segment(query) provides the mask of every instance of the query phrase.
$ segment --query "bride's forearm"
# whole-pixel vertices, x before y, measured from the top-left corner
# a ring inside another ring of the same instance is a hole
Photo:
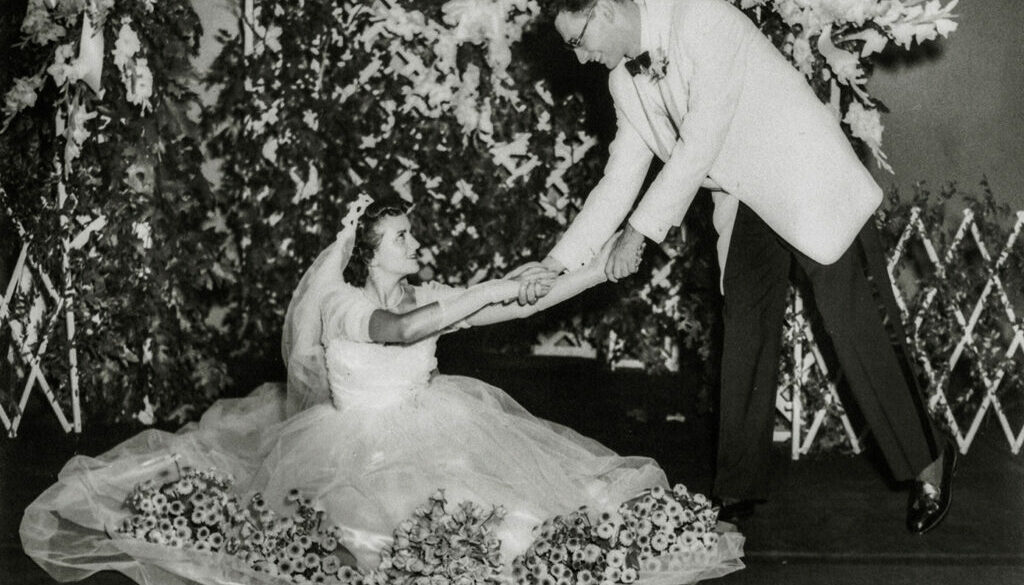
[[[557,278],[548,294],[538,300],[536,304],[521,306],[517,304],[501,305],[489,305],[479,310],[466,319],[467,323],[473,326],[480,326],[529,317],[541,311],[565,301],[598,284],[605,282],[607,278],[602,270],[584,269],[579,271],[566,274]]]
[[[443,330],[475,313],[484,307],[513,297],[519,286],[510,281],[497,280],[476,285],[449,297],[404,313],[396,313],[385,310],[374,311],[369,320],[369,336],[372,341],[380,343],[411,343]]]

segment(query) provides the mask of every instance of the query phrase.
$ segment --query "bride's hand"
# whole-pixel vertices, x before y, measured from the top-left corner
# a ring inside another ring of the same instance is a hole
[[[508,279],[497,279],[487,283],[490,303],[506,303],[518,298],[520,290],[520,282]]]

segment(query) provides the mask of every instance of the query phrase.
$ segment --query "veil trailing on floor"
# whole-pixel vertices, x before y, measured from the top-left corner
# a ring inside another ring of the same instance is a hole
[[[344,281],[343,273],[352,255],[359,218],[373,200],[364,193],[349,206],[349,210],[342,223],[343,227],[335,241],[318,255],[312,265],[308,268],[294,292],[287,311],[282,336],[282,355],[287,368],[287,390],[286,415],[291,416],[317,404],[328,402],[330,398],[322,339],[321,301],[329,294],[341,290],[350,289],[354,293],[355,289]]]

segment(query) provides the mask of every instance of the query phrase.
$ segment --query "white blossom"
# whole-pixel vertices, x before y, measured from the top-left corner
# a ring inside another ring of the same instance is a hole
[[[141,423],[148,426],[155,424],[156,420],[155,415],[156,408],[154,404],[150,402],[148,394],[144,396],[144,405],[143,410],[135,413],[134,417]]]
[[[866,108],[855,100],[849,107],[843,120],[850,128],[852,134],[863,142],[871,149],[872,153],[880,167],[892,173],[892,169],[881,149],[883,128],[878,110]]]
[[[31,108],[35,105],[37,98],[37,93],[43,83],[44,79],[43,75],[34,75],[36,76],[21,77],[14,80],[14,85],[6,94],[3,108],[3,112],[5,116],[5,122],[18,113],[27,108]]]
[[[70,115],[65,121],[59,114],[57,132],[65,136],[65,164],[69,165],[80,156],[82,146],[92,134],[86,123],[98,116],[97,112],[89,112],[84,104],[80,104],[71,109]]]
[[[67,32],[65,28],[54,21],[49,10],[43,0],[29,0],[25,17],[22,22],[21,31],[30,41],[38,45],[44,45],[62,38]]]
[[[278,140],[275,138],[269,138],[264,144],[261,150],[262,156],[271,163],[277,163],[277,156]]]
[[[153,93],[153,74],[149,68],[147,59],[144,58],[136,60],[131,68],[131,74],[125,79],[127,91],[127,100],[132,104],[140,106],[143,112],[145,112],[151,109],[150,99]]]
[[[806,34],[800,34],[793,39],[792,50],[792,56],[798,70],[806,76],[810,76],[813,74],[815,59],[809,40]]]
[[[55,52],[54,61],[47,69],[47,73],[52,77],[58,87],[63,86],[65,83],[77,81],[78,78],[75,72],[74,60],[75,58],[75,51],[72,43],[67,43],[58,47]]]
[[[310,110],[306,110],[303,114],[303,121],[309,128],[315,132],[319,129],[319,121],[317,116],[314,112]]]
[[[129,22],[124,22],[119,30],[113,53],[114,64],[123,70],[131,63],[135,55],[141,50],[141,43],[136,33],[131,27]]]
[[[852,86],[857,91],[857,87],[867,82],[858,56],[834,45],[831,39],[831,26],[827,26],[822,32],[818,40],[818,49],[826,61],[831,71],[835,74],[837,79],[842,83]]]
[[[133,222],[132,227],[132,232],[141,242],[143,249],[151,249],[153,244],[152,235],[152,230],[148,221],[142,221],[140,222]]]

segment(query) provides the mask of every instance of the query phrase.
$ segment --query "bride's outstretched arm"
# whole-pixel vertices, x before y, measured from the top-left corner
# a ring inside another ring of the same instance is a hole
[[[549,292],[532,305],[506,304],[493,304],[485,307],[468,317],[465,321],[472,326],[481,326],[528,317],[571,298],[590,288],[607,280],[604,267],[613,245],[618,237],[618,233],[606,242],[599,254],[586,265],[578,271],[567,273],[555,279]]]
[[[477,312],[482,308],[495,303],[500,303],[514,299],[518,296],[519,283],[512,280],[499,279],[486,282],[473,286],[459,293],[415,309],[406,313],[397,313],[380,309],[373,312],[369,319],[368,330],[369,337],[372,341],[380,343],[411,343],[443,330]]]

